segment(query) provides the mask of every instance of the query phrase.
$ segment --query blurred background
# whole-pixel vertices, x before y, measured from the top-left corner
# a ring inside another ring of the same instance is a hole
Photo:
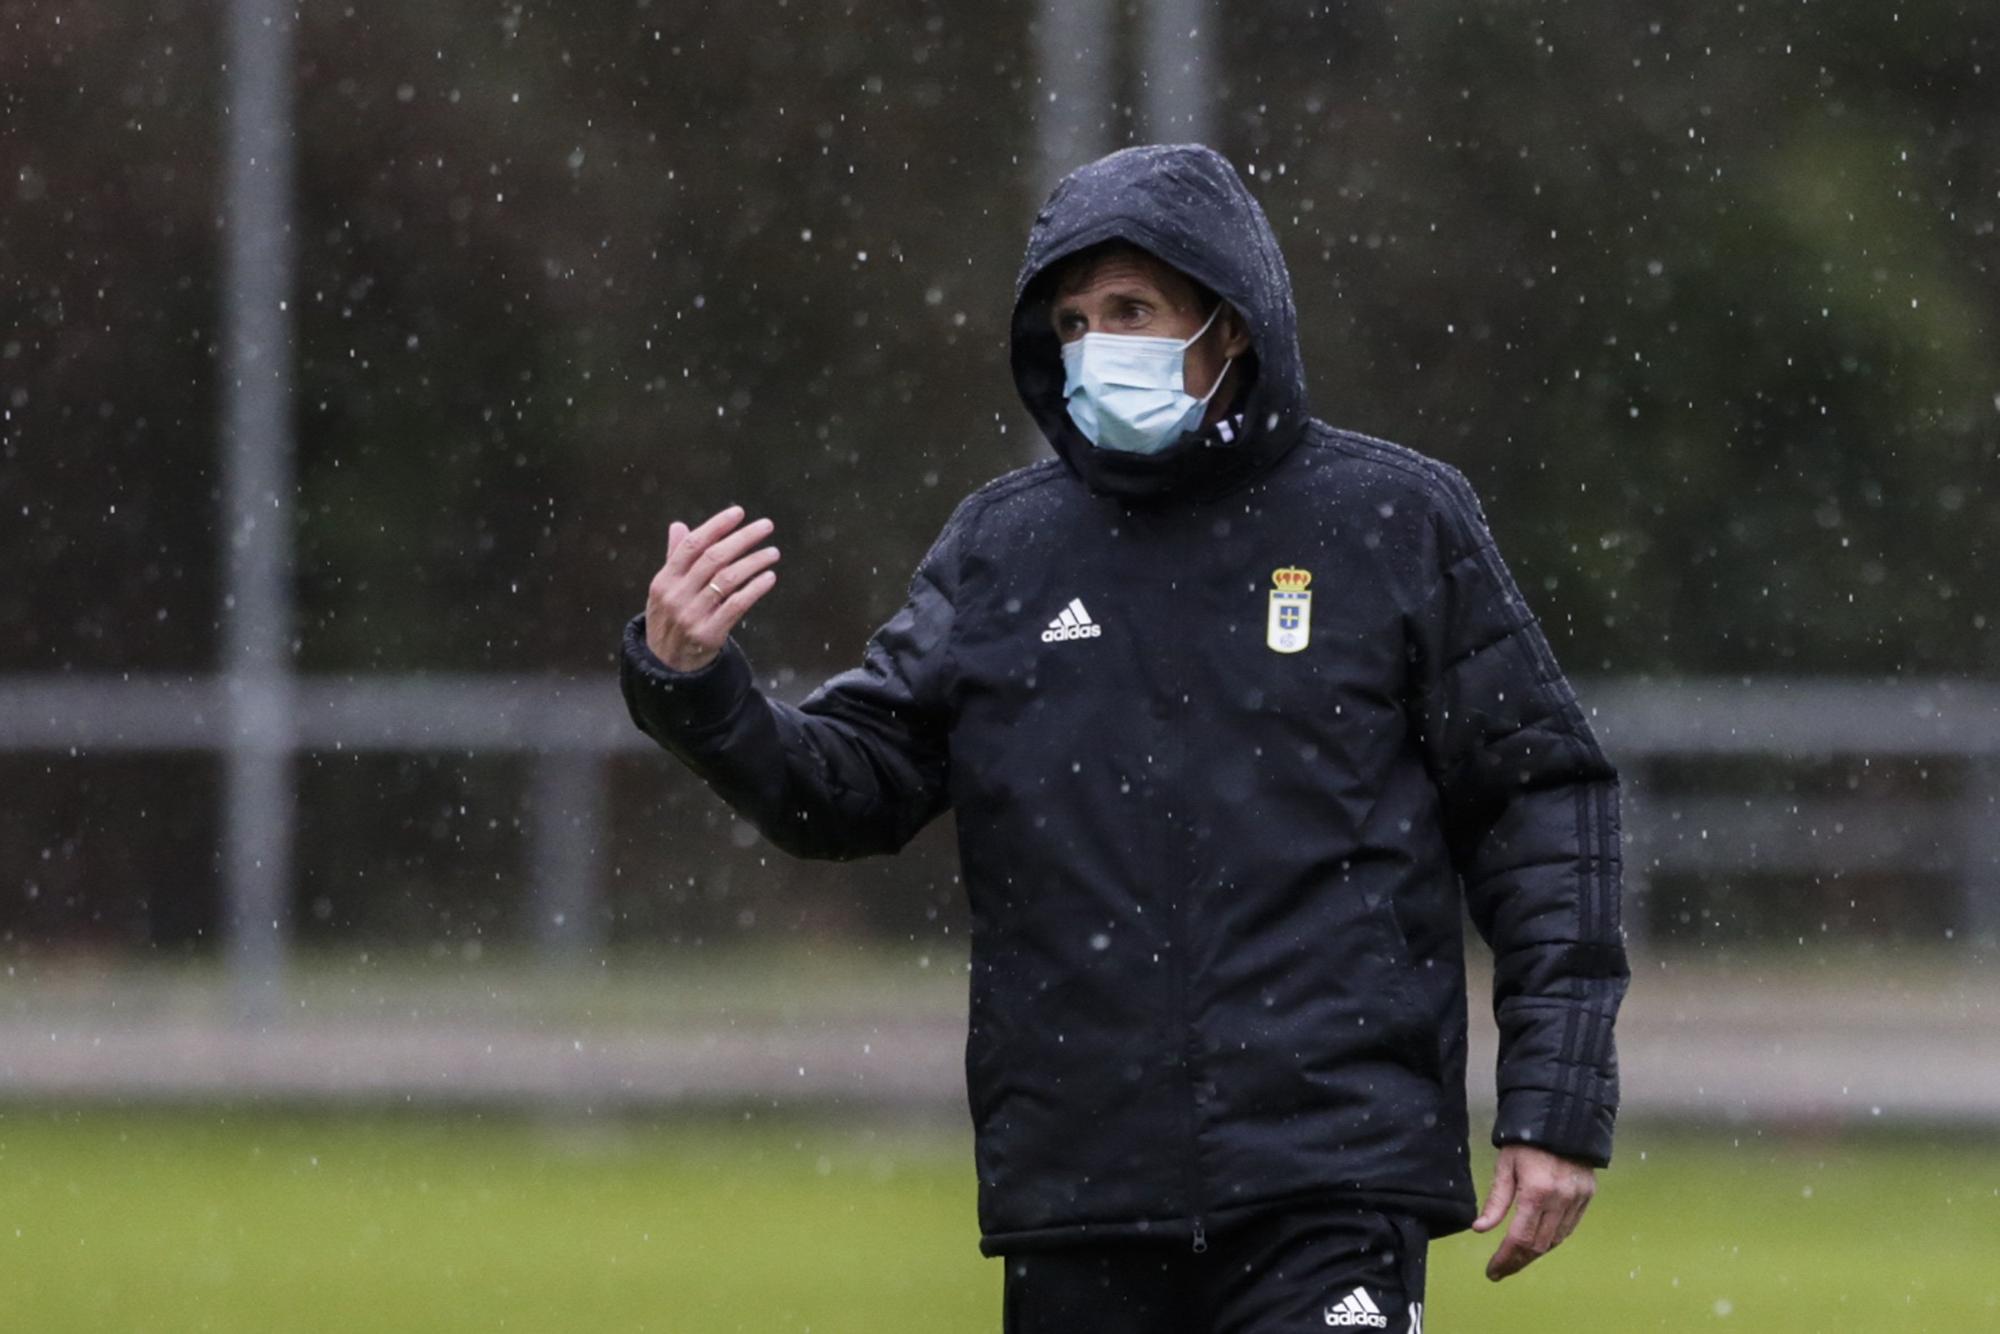
[[[1492,1242],[1459,1236],[1433,1252],[1435,1327],[1673,1329],[2000,1329],[2000,994],[2000,490],[1999,9],[1970,0],[1732,5],[1043,0],[1039,3],[431,4],[0,2],[0,1269],[13,1329],[974,1330],[998,1325],[999,1267],[978,1259],[962,1069],[965,913],[948,816],[895,860],[801,864],[777,852],[632,727],[617,693],[617,637],[663,558],[667,527],[737,502],[776,519],[781,582],[738,632],[765,684],[790,699],[856,660],[958,498],[1045,452],[1005,368],[1010,282],[1040,197],[1067,168],[1128,142],[1204,140],[1239,165],[1287,249],[1316,414],[1461,466],[1625,782],[1626,921],[1635,975],[1619,1038],[1626,1100],[1617,1157],[1577,1238],[1500,1289],[1478,1276]],[[1491,1109],[1491,1027],[1475,975],[1474,1101]]]

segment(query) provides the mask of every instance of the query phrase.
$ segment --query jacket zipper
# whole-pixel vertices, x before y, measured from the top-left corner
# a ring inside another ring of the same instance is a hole
[[[1193,1043],[1188,1017],[1186,969],[1183,960],[1186,950],[1186,933],[1183,928],[1185,908],[1179,899],[1187,890],[1178,890],[1169,914],[1172,927],[1169,968],[1175,1035],[1180,1044],[1179,1061],[1183,1091],[1185,1142],[1183,1157],[1183,1185],[1191,1218],[1191,1242],[1194,1253],[1206,1252],[1207,1245],[1196,1155],[1197,1114],[1192,1056]]]
[[[1193,1253],[1205,1253],[1208,1246],[1203,1217],[1203,1201],[1196,1158],[1197,1114],[1193,1063],[1194,1045],[1189,1017],[1187,969],[1188,934],[1184,926],[1188,905],[1182,901],[1193,889],[1184,879],[1177,887],[1170,911],[1170,979],[1176,1036],[1179,1042],[1185,1118],[1185,1145],[1183,1159],[1183,1187],[1186,1194],[1191,1223],[1191,1242]],[[1186,673],[1184,665],[1173,681],[1175,696],[1169,701],[1167,743],[1177,748],[1175,773],[1185,779],[1187,756],[1180,716],[1185,709]],[[1190,815],[1182,810],[1178,830],[1172,825],[1174,815],[1170,808],[1169,844],[1176,838],[1186,839]],[[1187,867],[1192,858],[1184,856],[1175,859],[1176,866]]]

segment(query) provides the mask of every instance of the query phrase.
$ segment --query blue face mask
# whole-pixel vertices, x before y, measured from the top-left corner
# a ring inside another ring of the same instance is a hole
[[[1139,453],[1156,453],[1199,426],[1206,405],[1220,387],[1234,358],[1225,363],[1206,395],[1196,399],[1184,390],[1185,351],[1206,333],[1223,306],[1220,301],[1200,330],[1187,340],[1089,332],[1061,347],[1066,376],[1065,398],[1071,418],[1084,436],[1099,447]]]

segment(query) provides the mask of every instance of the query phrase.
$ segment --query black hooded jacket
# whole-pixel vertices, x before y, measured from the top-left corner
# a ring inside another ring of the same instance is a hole
[[[1117,152],[1069,175],[1036,219],[1016,290],[1012,362],[1021,395],[1059,456],[1004,475],[964,499],[916,570],[905,605],[870,638],[862,661],[793,707],[762,694],[736,642],[698,672],[674,672],[646,649],[643,614],[625,625],[621,677],[631,717],[781,848],[807,858],[892,853],[947,807],[954,809],[972,924],[966,1071],[986,1254],[1107,1237],[1168,1236],[1195,1243],[1257,1210],[1329,1199],[1415,1213],[1438,1235],[1466,1227],[1477,1207],[1469,1169],[1462,907],[1495,953],[1493,1006],[1500,1034],[1494,1143],[1531,1143],[1597,1166],[1609,1162],[1618,1091],[1612,1026],[1629,977],[1619,929],[1620,846],[1618,778],[1507,568],[1463,474],[1416,450],[1325,425],[1309,416],[1289,278],[1269,223],[1227,160],[1200,146],[1154,146]],[[1217,292],[1247,318],[1252,337],[1239,432],[1190,436],[1152,456],[1091,446],[1068,421],[1044,278],[1055,260],[1111,236],[1134,242]]]

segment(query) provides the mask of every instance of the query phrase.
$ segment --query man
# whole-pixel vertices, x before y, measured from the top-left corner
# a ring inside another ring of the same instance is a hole
[[[1464,475],[1417,451],[1326,425],[1308,415],[1289,276],[1264,214],[1224,158],[1201,146],[1149,146],[1112,154],[1066,177],[1035,221],[1015,291],[1011,360],[1019,391],[1057,456],[993,480],[959,505],[862,661],[792,708],[762,695],[729,628],[776,583],[770,525],[731,507],[691,530],[677,522],[644,611],[625,626],[621,681],[633,719],[781,847],[799,856],[845,858],[895,851],[947,806],[954,809],[972,920],[967,1081],[974,1126],[982,1252],[1007,1256],[1003,1303],[1007,1330],[1098,1334],[1420,1327],[1427,1238],[1513,1219],[1486,1272],[1508,1276],[1568,1236],[1609,1159],[1618,1088],[1611,1029],[1629,977],[1620,938],[1618,780],[1499,553]],[[1469,1174],[1462,902],[1495,954],[1499,1165],[1482,1211]]]

